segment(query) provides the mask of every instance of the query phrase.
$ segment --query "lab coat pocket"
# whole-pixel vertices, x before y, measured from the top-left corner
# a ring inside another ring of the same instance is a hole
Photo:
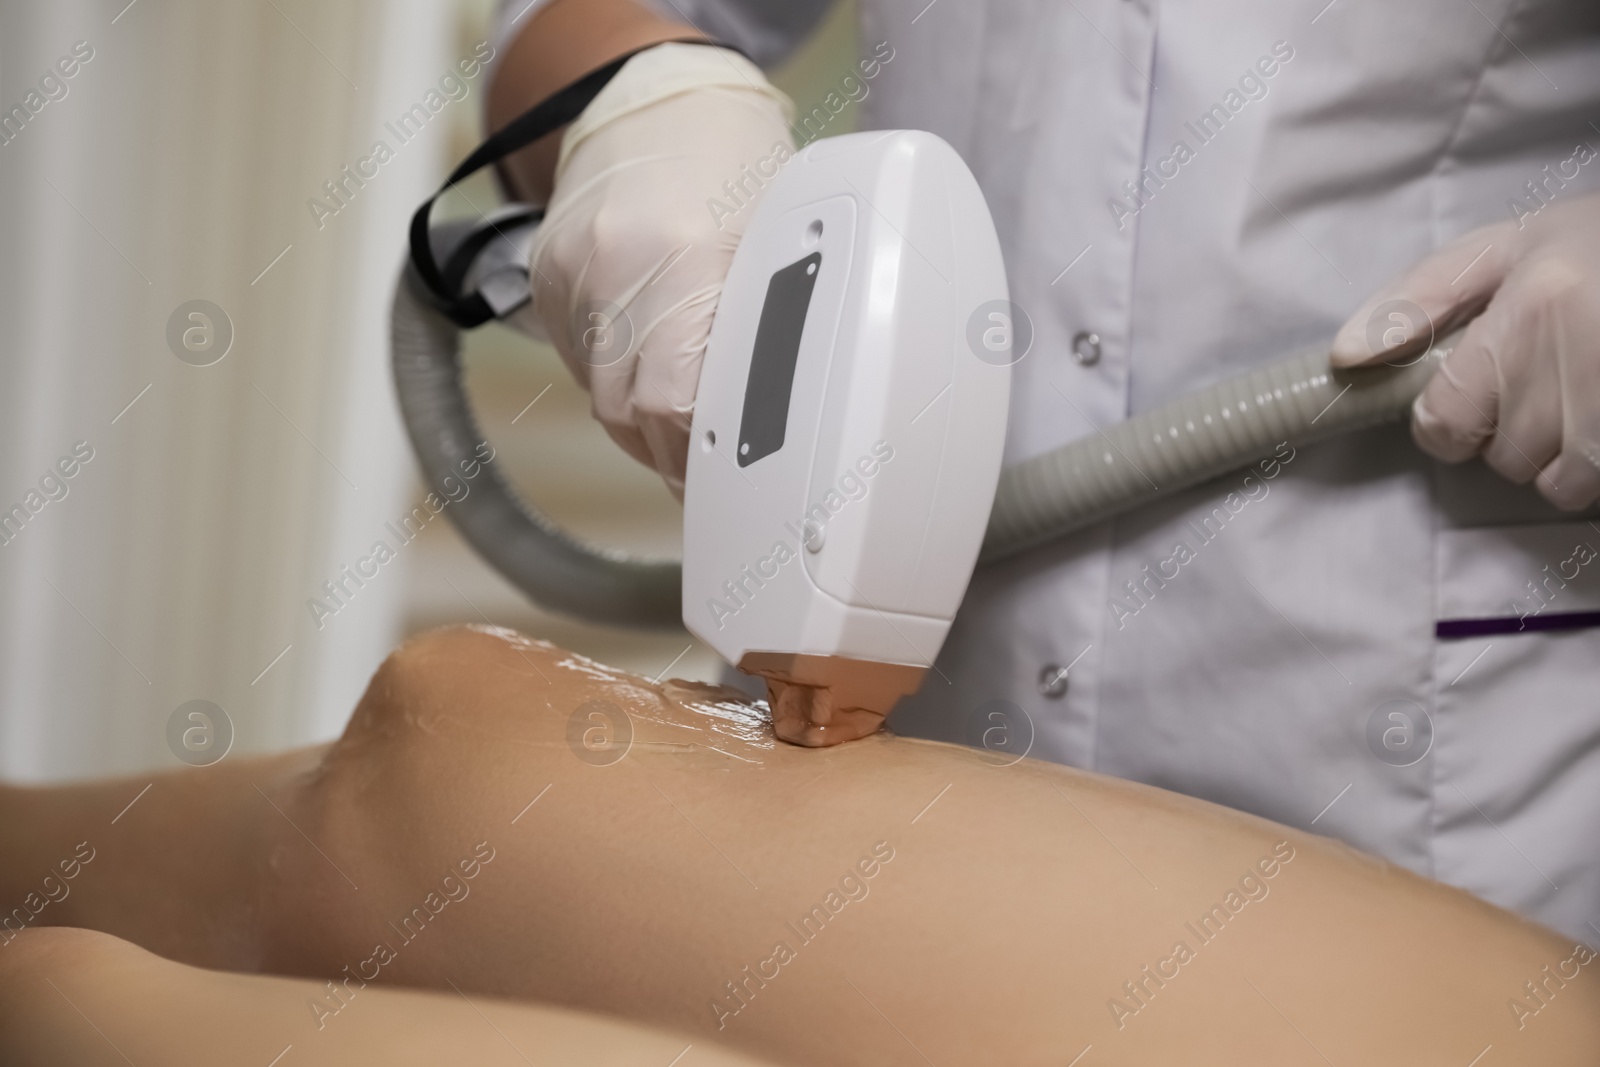
[[[1436,876],[1575,936],[1596,936],[1587,923],[1600,911],[1600,685],[1600,525],[1580,521],[1537,525],[1440,530],[1437,536],[1437,603],[1434,671],[1433,838]]]

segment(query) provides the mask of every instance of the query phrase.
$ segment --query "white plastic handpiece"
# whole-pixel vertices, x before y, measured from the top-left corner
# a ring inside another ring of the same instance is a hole
[[[968,584],[982,540],[1000,469],[1010,389],[1010,304],[999,243],[979,185],[953,147],[925,131],[858,133],[815,142],[792,158],[771,181],[737,250],[716,314],[697,392],[685,496],[683,618],[688,629],[741,669],[765,675],[773,684],[775,717],[786,685],[802,693],[810,732],[792,724],[787,738],[809,744],[832,743],[825,726],[857,736],[866,729],[845,725],[853,711],[883,717],[934,660]]]

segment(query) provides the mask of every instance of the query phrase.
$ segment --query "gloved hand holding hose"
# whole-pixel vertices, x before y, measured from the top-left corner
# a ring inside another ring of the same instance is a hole
[[[1535,482],[1539,492],[1559,508],[1578,511],[1600,498],[1600,194],[1545,205],[1537,215],[1481,228],[1446,246],[1369,300],[1342,328],[1332,349],[1334,366],[1349,367],[1389,360],[1427,342],[1430,331],[1442,335],[1482,310],[1413,407],[1413,434],[1420,448],[1445,462],[1459,462],[1481,454],[1489,466],[1515,483]]]
[[[594,415],[626,452],[659,471],[675,495],[682,496],[691,416],[700,367],[724,278],[764,183],[794,148],[788,124],[793,107],[752,62],[728,49],[669,41],[635,55],[567,130],[562,139],[546,215],[533,251],[532,285],[535,313],[575,378],[590,390]],[[539,33],[537,20],[557,12],[540,12],[523,37]],[[587,66],[598,66],[613,53],[595,56]]]

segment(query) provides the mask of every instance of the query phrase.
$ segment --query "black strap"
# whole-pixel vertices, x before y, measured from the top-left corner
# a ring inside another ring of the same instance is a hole
[[[475,327],[494,317],[494,312],[477,292],[462,297],[459,287],[473,258],[498,230],[485,229],[478,239],[458,249],[442,271],[436,260],[429,236],[431,209],[446,190],[473,174],[574,120],[632,57],[661,43],[687,43],[740,50],[700,38],[673,42],[656,42],[624,54],[560,89],[491,135],[454,169],[439,189],[418,208],[411,219],[409,239],[411,264],[435,307],[463,329]],[[543,219],[544,208],[535,207],[500,221],[501,226]]]

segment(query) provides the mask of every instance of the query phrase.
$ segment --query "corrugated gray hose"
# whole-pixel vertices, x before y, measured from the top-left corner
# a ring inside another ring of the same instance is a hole
[[[681,625],[681,566],[677,561],[636,559],[621,552],[587,545],[564,533],[555,523],[527,503],[505,479],[492,458],[470,481],[463,472],[481,462],[475,450],[485,440],[473,417],[461,381],[460,330],[425,301],[409,268],[396,286],[391,323],[392,362],[401,411],[428,486],[444,498],[445,477],[469,487],[465,496],[444,508],[464,536],[485,559],[541,606],[598,622],[630,627],[665,627]]]
[[[1433,343],[1425,353],[1372,368],[1331,370],[1326,347],[1316,347],[1199,391],[1002,471],[979,563],[992,562],[1252,463],[1283,441],[1295,446],[1402,418],[1460,336],[1459,331]]]
[[[1003,471],[979,563],[991,562],[1250,464],[1284,441],[1296,446],[1402,417],[1455,342],[1457,333],[1402,365],[1347,371],[1330,371],[1326,348],[1313,349],[1193,394]],[[491,460],[447,512],[476,551],[541,606],[599,622],[636,627],[676,627],[681,619],[681,566],[677,561],[640,559],[575,540],[519,496]],[[396,288],[392,325],[393,365],[402,412],[428,484],[442,495],[445,476],[464,482],[461,464],[478,462],[475,450],[483,440],[462,390],[458,328],[423,300],[408,270]]]

